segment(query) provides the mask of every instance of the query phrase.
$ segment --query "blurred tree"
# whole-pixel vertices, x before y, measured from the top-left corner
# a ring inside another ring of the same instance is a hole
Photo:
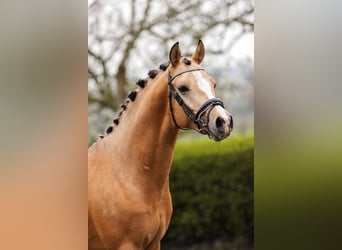
[[[182,41],[182,49],[196,45],[197,41],[205,36],[215,36],[206,47],[207,51],[213,53],[226,53],[241,36],[248,32],[254,32],[254,0],[213,0],[209,1],[203,0],[132,0],[128,1],[110,0],[93,0],[88,3],[88,90],[88,104],[95,104],[115,110],[121,102],[125,99],[127,94],[129,62],[134,60],[135,68],[144,65],[155,65],[157,59],[165,58],[172,40],[176,39]],[[147,59],[146,55],[151,55]],[[140,62],[135,59],[139,58]]]

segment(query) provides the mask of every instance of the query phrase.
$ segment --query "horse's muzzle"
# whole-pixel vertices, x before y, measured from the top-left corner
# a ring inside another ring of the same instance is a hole
[[[227,110],[221,109],[221,112],[215,112],[216,114],[211,121],[209,125],[209,133],[211,138],[216,141],[220,141],[224,139],[230,135],[233,129],[233,116],[226,111]],[[222,110],[223,111],[225,112],[223,114]]]

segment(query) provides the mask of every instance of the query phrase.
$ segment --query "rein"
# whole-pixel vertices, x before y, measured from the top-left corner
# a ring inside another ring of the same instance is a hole
[[[184,71],[178,73],[173,76],[172,77],[169,69],[168,72],[168,82],[169,90],[168,95],[170,111],[173,121],[176,127],[182,130],[190,130],[190,128],[184,128],[178,125],[173,112],[172,97],[173,96],[177,102],[182,108],[185,114],[186,114],[190,121],[197,125],[197,131],[202,134],[207,134],[210,138],[209,127],[208,129],[209,121],[209,117],[211,112],[214,107],[218,105],[224,108],[223,102],[218,98],[213,98],[208,100],[201,106],[195,115],[192,110],[188,107],[182,98],[178,93],[172,82],[175,78],[181,75],[186,73],[195,71],[204,70],[203,68],[198,68],[196,69],[192,69]],[[207,119],[204,122],[201,118],[208,109]]]

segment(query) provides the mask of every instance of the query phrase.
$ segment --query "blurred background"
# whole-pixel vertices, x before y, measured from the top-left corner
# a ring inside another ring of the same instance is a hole
[[[200,38],[206,47],[206,55],[202,65],[217,81],[216,95],[224,101],[226,107],[234,115],[234,131],[232,136],[223,142],[215,143],[193,131],[180,133],[170,176],[170,182],[173,199],[174,214],[168,231],[162,242],[163,249],[253,249],[253,202],[254,116],[254,1],[246,0],[132,0],[128,1],[108,0],[88,0],[88,146],[90,146],[113,120],[120,105],[129,91],[136,88],[135,83],[138,79],[146,77],[148,70],[158,68],[160,64],[168,61],[168,54],[172,44],[179,41],[183,55],[191,55],[195,49]]]

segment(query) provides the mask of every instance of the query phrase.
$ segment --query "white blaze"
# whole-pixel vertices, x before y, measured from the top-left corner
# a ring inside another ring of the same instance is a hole
[[[199,71],[194,71],[192,73],[198,82],[198,86],[200,90],[204,92],[208,99],[214,98],[214,96],[211,90],[210,82],[205,79],[201,74]]]

